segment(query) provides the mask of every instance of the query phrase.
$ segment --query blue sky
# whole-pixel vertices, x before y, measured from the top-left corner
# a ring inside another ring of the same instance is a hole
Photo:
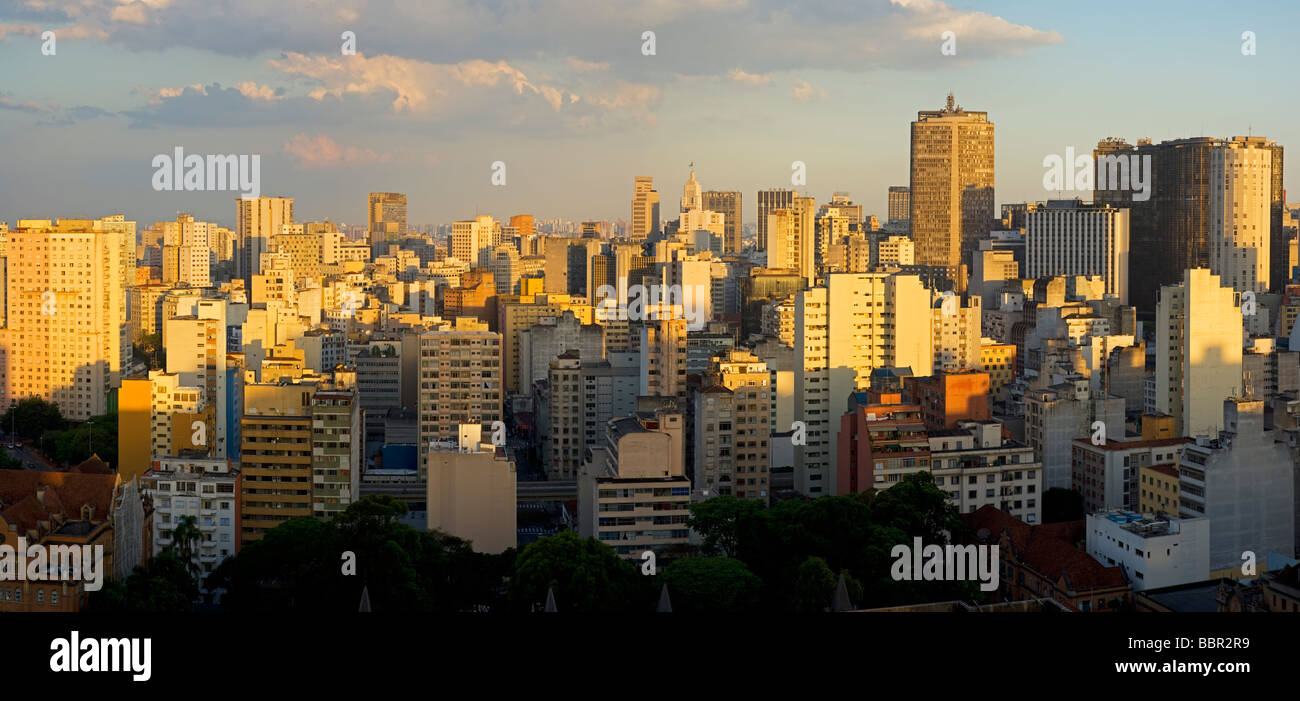
[[[1088,150],[1101,138],[1265,135],[1288,147],[1300,143],[1293,69],[1300,61],[1292,35],[1300,11],[1288,2],[1182,2],[1019,2],[686,0],[402,3],[367,0],[0,0],[0,220],[126,214],[144,226],[187,210],[204,219],[233,225],[235,192],[153,192],[151,159],[180,145],[189,153],[261,153],[263,194],[294,195],[298,220],[362,221],[368,191],[406,192],[411,223],[442,223],[484,212],[503,217],[522,212],[576,220],[627,218],[634,175],[652,175],[671,218],[691,161],[704,188],[742,190],[745,222],[753,221],[757,188],[790,186],[791,161],[807,164],[807,190],[821,202],[842,189],[883,217],[887,186],[907,183],[909,123],[920,109],[938,109],[950,89],[965,108],[986,111],[997,126],[997,202],[1043,200],[1043,156]],[[492,162],[506,162],[507,186],[490,185]],[[341,55],[341,32],[355,32],[358,56]],[[56,31],[56,55],[42,56],[40,32]],[[941,56],[942,31],[955,32],[957,56]],[[656,55],[642,56],[641,32],[656,31]],[[1257,55],[1242,56],[1242,32],[1256,34]],[[1286,178],[1295,196],[1296,165]]]

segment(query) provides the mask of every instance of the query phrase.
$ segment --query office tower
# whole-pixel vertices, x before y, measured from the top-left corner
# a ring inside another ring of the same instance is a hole
[[[451,257],[474,266],[486,267],[490,264],[491,250],[500,243],[501,231],[500,223],[490,215],[477,215],[474,220],[459,221],[453,222],[451,236]]]
[[[6,407],[24,397],[37,396],[57,404],[65,418],[78,421],[109,412],[109,392],[120,385],[123,368],[123,343],[130,350],[122,260],[122,227],[105,227],[102,221],[65,219],[52,222],[48,220],[19,220],[8,236],[6,255],[8,266],[6,298],[8,305],[7,326],[0,330],[0,407]]]
[[[1180,461],[1180,516],[1187,518],[1207,517],[1210,521],[1210,568],[1212,577],[1240,577],[1244,553],[1293,553],[1296,540],[1296,472],[1286,438],[1275,429],[1266,428],[1263,401],[1236,399],[1221,399],[1223,432],[1214,441],[1199,441],[1185,445],[1185,460]]]
[[[229,460],[223,457],[160,455],[142,476],[140,490],[151,497],[153,509],[152,555],[156,555],[173,547],[172,534],[183,518],[192,517],[199,534],[199,545],[193,551],[193,564],[197,566],[201,575],[199,584],[204,590],[203,579],[228,557],[234,555],[238,547],[237,525],[239,514],[237,493],[240,482],[240,471],[232,468]]]
[[[239,276],[251,285],[252,276],[261,272],[260,266],[261,256],[270,250],[270,242],[272,237],[282,232],[284,224],[293,224],[293,198],[277,197],[237,198],[237,218],[236,235],[240,245],[240,267]]]
[[[830,255],[833,246],[837,247],[836,252],[840,251],[839,246],[845,246],[851,235],[858,239],[861,222],[853,218],[852,209],[843,209],[834,206],[822,205],[815,219],[814,258],[815,271],[825,272],[830,265]],[[835,261],[842,265],[842,261]]]
[[[1094,202],[1130,209],[1130,300],[1144,318],[1152,318],[1161,286],[1180,284],[1185,270],[1210,267],[1212,200],[1220,199],[1230,190],[1233,197],[1247,194],[1236,186],[1210,176],[1216,151],[1226,148],[1238,149],[1238,154],[1217,157],[1234,163],[1255,155],[1247,152],[1259,149],[1270,151],[1271,178],[1266,187],[1271,199],[1269,227],[1269,284],[1280,285],[1289,277],[1286,270],[1286,233],[1281,228],[1283,148],[1261,137],[1236,137],[1230,140],[1198,137],[1151,144],[1150,139],[1139,139],[1135,147],[1116,137],[1101,140],[1094,151]],[[1258,230],[1236,232],[1237,236],[1258,236]]]
[[[481,553],[499,553],[517,545],[516,514],[516,468],[504,450],[483,439],[482,428],[479,424],[465,424],[458,427],[457,438],[435,444],[427,459],[427,527],[469,541],[474,550]]]
[[[513,244],[503,243],[494,247],[492,269],[496,293],[500,295],[519,294],[519,281],[522,272],[517,249]]]
[[[1242,384],[1242,315],[1235,290],[1221,285],[1221,278],[1204,268],[1185,270],[1181,284],[1162,286],[1156,311],[1156,348],[1155,399],[1157,411],[1174,417],[1176,436],[1216,436],[1221,429],[1223,399],[1240,395]]]
[[[967,254],[976,248],[976,241],[989,233],[994,215],[994,124],[988,121],[986,112],[967,111],[955,104],[951,92],[944,110],[918,112],[918,119],[911,123],[910,218],[911,233],[917,249],[917,264],[927,266],[927,278],[956,284],[958,292],[964,289],[960,268]]]
[[[1270,290],[1273,154],[1275,145],[1260,138],[1237,137],[1226,141],[1211,153],[1210,165],[1209,268],[1224,284],[1240,292],[1264,293]]]
[[[771,213],[777,210],[792,208],[794,198],[798,196],[798,192],[784,189],[758,190],[757,197],[757,224],[758,250],[768,250],[768,218]]]
[[[887,211],[888,222],[893,223],[910,221],[910,186],[890,186],[888,190]]]
[[[694,209],[682,213],[678,223],[678,235],[686,235],[687,247],[691,252],[696,254],[706,251],[711,251],[716,255],[722,255],[726,233],[726,219],[724,213],[701,209]]]
[[[697,492],[710,488],[707,483],[711,474],[717,489],[706,496],[726,494],[767,503],[770,495],[770,418],[772,401],[769,366],[752,353],[742,350],[732,350],[714,357],[704,388],[696,397],[695,425],[696,429],[694,478]],[[710,454],[709,441],[714,441],[716,452]]]
[[[703,209],[723,214],[724,231],[722,239],[722,254],[728,254],[738,253],[742,251],[742,194],[738,191],[710,191],[703,192]]]
[[[905,367],[919,375],[930,375],[932,359],[931,295],[917,276],[903,275],[838,273],[826,275],[826,285],[801,291],[796,297],[795,328],[802,330],[802,341],[795,346],[795,418],[805,423],[805,444],[796,446],[795,489],[806,496],[815,497],[835,493],[834,474],[836,439],[842,407],[850,392],[868,386],[870,372],[876,368]]]
[[[814,197],[794,197],[790,208],[773,210],[768,216],[768,229],[767,268],[794,270],[811,286],[816,281]]]
[[[369,193],[367,210],[369,238],[372,259],[388,253],[389,244],[398,244],[407,234],[407,198],[405,194],[395,193]]]
[[[1027,213],[1025,235],[1027,265],[1025,275],[1030,278],[1069,275],[1096,275],[1105,279],[1105,294],[1116,296],[1122,304],[1129,304],[1129,211],[1102,204],[1085,204],[1077,199],[1067,200],[1049,200],[1043,208]],[[981,249],[976,255],[981,256],[988,252]]]
[[[502,357],[502,334],[489,331],[487,325],[472,319],[460,318],[452,325],[420,335],[419,377],[419,414],[421,455],[426,458],[431,442],[457,438],[460,424],[480,424],[491,430],[492,424],[503,419]]]
[[[687,395],[687,321],[682,318],[651,318],[635,329],[639,339],[640,361],[640,385],[638,394],[642,396],[676,397],[679,407],[685,407]]]
[[[681,411],[660,409],[610,421],[603,446],[590,450],[590,459],[584,462],[579,480],[579,532],[582,537],[594,537],[611,547],[623,558],[637,559],[647,550],[660,552],[686,545],[689,533],[687,526],[691,487],[684,471],[684,420]],[[601,515],[618,513],[617,519]]]
[[[194,299],[193,307],[185,310],[185,314],[168,319],[164,324],[163,343],[166,350],[166,369],[168,373],[176,375],[181,385],[198,388],[202,394],[200,413],[201,425],[190,424],[188,439],[193,442],[184,447],[214,457],[225,457],[227,453],[227,426],[224,408],[227,389],[226,355],[226,301],[219,299]]]

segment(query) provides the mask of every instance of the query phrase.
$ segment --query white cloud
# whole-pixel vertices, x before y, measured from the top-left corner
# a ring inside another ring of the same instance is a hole
[[[792,95],[795,100],[799,102],[805,103],[825,100],[826,96],[825,90],[815,86],[804,80],[796,80],[792,86]]]

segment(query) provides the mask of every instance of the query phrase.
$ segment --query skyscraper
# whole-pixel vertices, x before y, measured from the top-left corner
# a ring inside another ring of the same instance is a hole
[[[237,198],[237,221],[236,234],[240,247],[240,276],[245,280],[245,284],[251,286],[252,276],[260,273],[260,262],[262,254],[270,251],[270,241],[272,237],[281,233],[284,225],[293,223],[293,198],[279,197],[260,197],[255,199],[251,198]]]
[[[692,162],[689,178],[683,189],[683,195],[681,199],[681,212],[685,212],[696,209],[703,209],[702,196],[702,190],[701,186],[695,178],[694,168]]]
[[[1129,211],[1104,205],[1088,205],[1076,200],[1051,200],[1043,207],[1027,213],[1025,234],[1026,248],[1026,276],[1030,278],[1067,275],[1097,275],[1105,278],[1105,293],[1114,295],[1125,305],[1129,300]],[[989,251],[981,251],[976,254],[985,260]]]
[[[1237,137],[1226,141],[1212,152],[1210,164],[1210,208],[1209,255],[1211,271],[1219,276],[1224,284],[1238,291],[1267,292],[1270,288],[1270,269],[1272,206],[1273,144],[1260,137]]]
[[[407,198],[405,194],[397,193],[370,193],[368,199],[368,226],[372,259],[388,253],[388,244],[399,242],[407,233]]]
[[[798,196],[798,192],[784,189],[758,190],[757,197],[757,224],[758,250],[768,250],[768,217],[771,212],[780,209],[787,209],[792,206],[793,198]]]
[[[724,232],[722,244],[722,254],[739,253],[742,249],[742,223],[741,219],[742,203],[742,194],[738,191],[710,191],[703,192],[703,206],[705,210],[719,212],[724,215]]]
[[[905,222],[910,221],[910,188],[906,186],[891,186],[888,190],[888,210],[887,214],[889,222]]]
[[[790,207],[773,210],[768,216],[768,229],[767,268],[772,269],[785,269],[797,271],[810,285],[815,282],[816,272],[815,200],[811,197],[794,197]]]
[[[994,124],[988,121],[986,112],[967,111],[956,105],[950,92],[944,110],[918,112],[918,119],[911,123],[910,222],[913,239],[916,243],[917,265],[927,266],[926,277],[940,284],[955,284],[959,291],[964,287],[961,272],[965,254],[976,248],[976,241],[989,232],[994,215]]]
[[[635,241],[642,241],[651,234],[659,231],[659,194],[653,187],[653,178],[648,176],[636,176],[634,183],[634,195],[631,207],[631,221],[630,238]]]
[[[1235,148],[1239,152],[1225,159],[1230,163],[1244,163],[1239,159],[1258,149],[1268,151],[1271,176],[1266,186],[1270,203],[1268,231],[1261,236],[1262,229],[1227,232],[1241,242],[1249,234],[1252,241],[1269,241],[1268,252],[1252,254],[1262,262],[1267,260],[1268,277],[1264,284],[1281,285],[1287,278],[1286,234],[1281,225],[1283,148],[1261,137],[1237,137],[1228,141],[1207,136],[1152,143],[1150,139],[1139,139],[1135,147],[1116,137],[1101,140],[1094,151],[1094,202],[1130,209],[1131,255],[1130,276],[1130,301],[1144,318],[1153,318],[1160,286],[1180,284],[1185,269],[1211,267],[1212,201],[1227,196],[1244,197],[1247,193],[1242,182],[1235,184],[1211,177],[1211,171],[1218,149]],[[1133,183],[1134,166],[1142,164],[1148,156],[1151,172],[1141,172],[1145,192]],[[1224,231],[1222,218],[1218,230]]]

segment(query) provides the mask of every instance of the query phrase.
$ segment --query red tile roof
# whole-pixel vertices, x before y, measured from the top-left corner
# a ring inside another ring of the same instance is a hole
[[[1071,589],[1079,593],[1093,589],[1125,586],[1127,582],[1120,567],[1106,567],[1076,545],[1084,541],[1086,524],[1083,520],[1050,524],[1030,525],[994,507],[986,505],[973,513],[963,515],[972,531],[979,532],[986,528],[990,542],[997,540],[1002,533],[1006,533],[1014,550],[1013,558],[1056,582],[1064,578]]]

